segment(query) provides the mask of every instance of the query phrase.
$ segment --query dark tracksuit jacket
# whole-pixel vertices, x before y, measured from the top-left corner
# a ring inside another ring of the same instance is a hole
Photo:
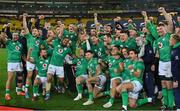
[[[171,52],[171,70],[173,77],[173,81],[178,81],[178,87],[176,88],[174,88],[175,102],[178,109],[180,109],[180,42],[176,44],[173,48]]]
[[[145,68],[144,74],[143,76],[144,86],[145,92],[146,92],[148,97],[153,97],[154,95],[154,87],[155,89],[154,82],[154,78],[153,73],[151,69],[151,67],[153,64],[155,59],[155,55],[153,51],[153,48],[150,44],[150,43],[146,45],[145,46],[144,56],[142,58],[144,62]]]

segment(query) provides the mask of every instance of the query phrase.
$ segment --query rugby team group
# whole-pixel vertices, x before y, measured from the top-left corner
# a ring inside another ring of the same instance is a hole
[[[10,30],[10,24],[5,24],[0,35],[0,41],[4,43],[8,51],[7,72],[7,79],[5,93],[5,100],[11,100],[10,88],[13,81],[13,77],[16,76],[16,81],[17,85],[16,90],[17,95],[25,96],[25,98],[30,98],[29,86],[33,88],[32,100],[35,101],[39,95],[39,88],[41,88],[47,102],[51,97],[51,86],[54,77],[57,78],[59,91],[66,94],[66,85],[64,69],[64,64],[75,65],[75,77],[77,93],[77,97],[74,98],[74,101],[78,101],[83,98],[83,91],[86,87],[88,91],[88,96],[87,101],[82,104],[85,105],[92,105],[97,98],[105,96],[109,96],[109,101],[102,106],[105,108],[113,107],[116,95],[119,95],[118,99],[122,99],[122,110],[127,110],[128,107],[135,108],[143,104],[156,102],[156,99],[162,99],[162,105],[160,108],[163,110],[171,110],[175,107],[180,110],[180,89],[179,85],[180,77],[179,73],[180,69],[180,17],[177,17],[177,21],[175,24],[171,15],[167,13],[163,7],[159,7],[158,12],[164,16],[165,20],[160,21],[155,25],[153,17],[148,17],[146,11],[142,11],[141,13],[144,20],[143,25],[141,25],[139,30],[133,23],[132,19],[129,19],[126,26],[120,23],[122,17],[117,17],[113,19],[115,25],[109,24],[102,25],[98,21],[96,12],[94,15],[94,24],[91,25],[89,33],[82,24],[78,25],[73,24],[69,24],[67,29],[61,20],[57,20],[57,24],[53,26],[49,23],[44,23],[44,17],[42,14],[36,21],[33,17],[28,22],[28,14],[24,12],[22,23],[23,25],[21,30],[12,32]],[[141,97],[142,90],[145,92],[146,96]],[[27,70],[27,76],[24,78],[24,70]],[[32,80],[32,75],[35,75],[35,79]],[[157,96],[155,93],[155,89],[157,89]]]

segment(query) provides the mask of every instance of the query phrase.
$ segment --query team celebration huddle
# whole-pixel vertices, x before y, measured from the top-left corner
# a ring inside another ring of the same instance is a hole
[[[13,32],[10,31],[10,23],[4,25],[0,35],[0,40],[6,47],[8,51],[7,62],[7,78],[4,97],[7,102],[13,99],[16,99],[11,96],[13,92],[11,89],[15,88],[11,86],[16,78],[16,95],[22,96],[26,99],[32,99],[32,101],[38,101],[39,96],[43,96],[45,102],[55,98],[52,97],[54,87],[60,93],[66,93],[68,89],[67,86],[70,81],[65,70],[71,70],[73,74],[72,75],[76,85],[76,96],[71,100],[75,102],[82,101],[84,106],[95,104],[98,99],[96,98],[110,98],[101,106],[105,108],[103,109],[110,108],[119,99],[123,102],[118,103],[121,110],[135,109],[144,104],[155,104],[159,99],[162,103],[160,110],[180,110],[180,75],[178,75],[180,72],[180,17],[177,17],[174,21],[172,15],[166,12],[165,8],[161,7],[157,9],[159,14],[163,15],[164,19],[155,23],[154,18],[149,15],[146,11],[142,11],[141,14],[143,21],[137,28],[137,24],[134,23],[132,19],[128,19],[127,23],[123,24],[120,22],[122,17],[117,17],[113,19],[113,23],[101,24],[98,19],[98,14],[94,12],[94,19],[88,31],[86,27],[83,23],[75,24],[67,24],[58,19],[55,25],[45,21],[45,17],[41,15],[36,19],[30,17],[27,13],[23,13],[22,18],[22,28]],[[87,92],[87,96],[83,95]]]

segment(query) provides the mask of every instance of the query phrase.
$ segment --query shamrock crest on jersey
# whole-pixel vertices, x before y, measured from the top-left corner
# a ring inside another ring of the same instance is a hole
[[[73,38],[75,36],[71,35],[70,34],[70,38]]]
[[[160,42],[158,42],[159,49],[160,48],[164,47],[162,46],[164,45]]]
[[[120,45],[120,47],[123,47],[123,45]]]
[[[77,62],[78,65],[82,64],[81,63],[81,61]]]
[[[107,64],[110,66],[108,67],[112,67],[112,63]]]
[[[101,52],[98,52],[98,56],[101,56]]]
[[[64,50],[60,49],[57,51],[61,54],[63,51]]]
[[[19,48],[21,47],[17,46],[14,48],[18,51],[21,49]]]

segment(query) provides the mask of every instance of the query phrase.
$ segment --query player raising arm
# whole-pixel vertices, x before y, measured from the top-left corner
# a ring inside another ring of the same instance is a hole
[[[6,82],[6,90],[5,99],[7,100],[11,100],[10,92],[10,88],[12,81],[13,83],[14,73],[16,73],[18,75],[22,75],[22,65],[21,61],[22,53],[22,47],[21,43],[18,42],[19,37],[18,33],[13,33],[12,36],[12,40],[8,39],[7,38],[6,34],[4,33],[2,33],[1,36],[2,41],[5,43],[8,51],[8,64],[7,68],[8,74],[8,78]],[[24,97],[24,93],[22,91],[22,85],[20,85],[18,86],[17,95],[23,95]],[[18,83],[22,83],[22,79],[19,79]]]

